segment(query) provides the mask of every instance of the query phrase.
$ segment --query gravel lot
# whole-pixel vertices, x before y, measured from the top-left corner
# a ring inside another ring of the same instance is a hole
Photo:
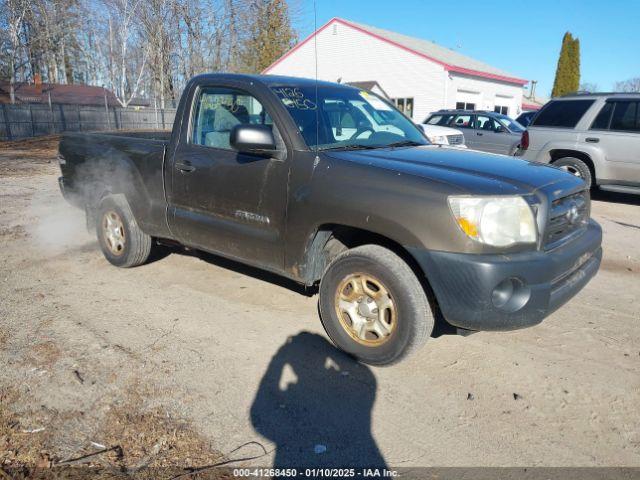
[[[124,270],[110,266],[103,258],[94,239],[85,232],[83,214],[64,203],[57,188],[56,139],[5,144],[0,152],[0,319],[0,464],[46,465],[113,447],[111,451],[89,458],[102,465],[206,465],[248,442],[231,457],[263,456],[244,464],[266,466],[294,463],[336,465],[359,459],[393,466],[640,466],[640,198],[597,195],[592,213],[604,228],[604,261],[598,276],[572,301],[537,327],[509,333],[480,333],[467,337],[444,335],[431,339],[419,354],[392,368],[371,368],[354,363],[331,347],[317,318],[317,297],[311,297],[287,282],[211,256],[175,252],[139,268]]]

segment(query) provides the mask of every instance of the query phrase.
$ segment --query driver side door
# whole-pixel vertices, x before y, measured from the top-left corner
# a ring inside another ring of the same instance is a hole
[[[275,270],[283,269],[284,255],[284,240],[288,162],[280,158],[268,158],[234,151],[230,145],[230,132],[236,125],[247,124],[271,125],[280,151],[286,149],[277,127],[260,99],[239,88],[212,85],[198,88],[193,97],[190,124],[186,140],[177,145],[173,159],[169,218],[172,231],[183,244]]]

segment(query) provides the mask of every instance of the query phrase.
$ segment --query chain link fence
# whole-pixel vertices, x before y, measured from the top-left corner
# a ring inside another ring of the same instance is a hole
[[[147,130],[151,129],[166,130],[172,128],[176,109],[132,108],[121,108],[63,104],[0,104],[0,140],[12,140],[68,132],[143,129]]]

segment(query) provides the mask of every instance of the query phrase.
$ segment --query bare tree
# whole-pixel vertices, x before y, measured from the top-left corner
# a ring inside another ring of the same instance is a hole
[[[23,23],[28,12],[29,3],[28,0],[5,0],[3,7],[3,17],[2,21],[7,37],[3,45],[3,49],[8,61],[8,73],[10,84],[10,97],[11,103],[15,103],[15,85],[17,82],[17,74],[23,63],[23,57],[21,49],[20,33],[23,28]]]
[[[38,75],[48,83],[82,83],[105,86],[112,89],[121,106],[128,106],[136,96],[152,96],[158,99],[161,109],[176,99],[190,77],[201,73],[215,71],[259,71],[289,48],[296,37],[291,24],[300,0],[0,0],[0,78],[9,80],[13,97],[15,84],[33,81]]]
[[[174,51],[176,31],[172,29],[174,16],[177,10],[177,0],[147,0],[145,7],[140,12],[140,18],[142,25],[142,32],[150,57],[149,69],[154,98],[160,98],[160,108],[165,108],[165,100],[166,96],[174,97],[171,62]]]
[[[615,83],[615,91],[623,92],[627,93],[636,92],[640,92],[640,77],[636,77],[627,80],[621,81]]]
[[[107,64],[108,73],[107,78],[109,84],[121,106],[127,107],[138,92],[146,67],[148,56],[148,47],[139,43],[139,33],[135,28],[134,20],[139,13],[140,0],[103,0],[108,15],[107,24],[108,31]]]
[[[581,83],[579,87],[579,91],[593,93],[598,91],[599,89],[598,85],[596,83],[584,82],[585,83]]]

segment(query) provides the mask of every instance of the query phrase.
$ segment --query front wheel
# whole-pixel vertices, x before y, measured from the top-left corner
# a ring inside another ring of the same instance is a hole
[[[365,363],[377,365],[386,365],[398,362],[422,346],[433,330],[434,320],[432,311],[423,287],[413,271],[400,257],[390,250],[376,245],[366,245],[343,252],[331,263],[321,280],[319,306],[322,323],[328,335],[337,346]]]
[[[126,199],[123,195],[109,195],[101,200],[96,217],[96,231],[101,249],[106,259],[115,266],[127,268],[144,264],[150,256],[152,247],[152,238],[141,230],[136,221]]]

